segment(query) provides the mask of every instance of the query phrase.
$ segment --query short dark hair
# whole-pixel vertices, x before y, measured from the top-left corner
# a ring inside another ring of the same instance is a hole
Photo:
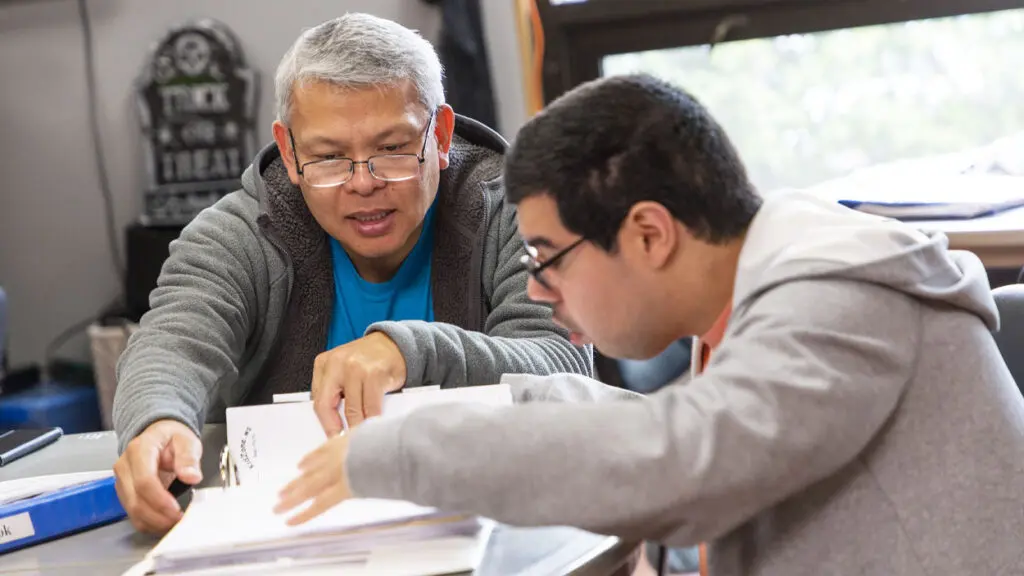
[[[685,91],[648,75],[612,76],[585,83],[555,100],[520,129],[506,157],[505,182],[507,200],[515,204],[528,197],[547,194],[554,199],[564,226],[609,251],[614,250],[618,232],[631,207],[642,200],[661,203],[699,239],[719,244],[742,235],[761,205],[761,199],[748,178],[745,167],[723,129],[696,99]]]

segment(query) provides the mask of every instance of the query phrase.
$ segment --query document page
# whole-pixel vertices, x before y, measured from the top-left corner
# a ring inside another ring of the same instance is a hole
[[[298,475],[298,464],[304,456],[322,444],[327,438],[315,414],[312,401],[296,401],[290,395],[287,400],[275,404],[233,407],[226,410],[227,439],[231,456],[237,468],[237,477],[240,485],[253,484],[283,485]],[[514,402],[508,383],[460,388],[412,391],[386,395],[382,407],[382,417],[402,417],[422,407],[453,403],[473,403],[507,407]],[[343,401],[338,411],[344,413]]]

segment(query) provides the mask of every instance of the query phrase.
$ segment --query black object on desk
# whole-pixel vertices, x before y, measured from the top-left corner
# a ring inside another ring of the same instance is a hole
[[[0,466],[5,465],[21,457],[36,451],[58,440],[63,434],[63,430],[59,427],[39,429],[17,429],[0,432]]]
[[[177,478],[176,477],[168,487],[168,490],[175,499],[179,498],[194,487],[194,486],[187,484]]]

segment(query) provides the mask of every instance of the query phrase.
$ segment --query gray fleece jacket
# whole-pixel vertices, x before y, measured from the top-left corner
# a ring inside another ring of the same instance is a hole
[[[347,472],[355,495],[398,498],[524,525],[571,525],[632,540],[650,539],[681,547],[708,541],[711,576],[944,575],[1024,575],[1024,402],[991,336],[999,321],[983,266],[974,254],[948,250],[945,235],[921,233],[906,225],[861,214],[801,193],[769,195],[749,229],[739,261],[731,316],[724,338],[705,370],[690,381],[631,402],[601,397],[600,386],[579,377],[524,378],[515,386],[522,401],[538,395],[592,401],[573,405],[537,401],[500,409],[463,406],[423,409],[403,419],[373,419],[352,432]],[[586,387],[587,394],[551,390]]]
[[[276,145],[265,147],[242,177],[243,189],[228,195],[189,224],[172,246],[151,299],[151,310],[142,319],[118,363],[113,418],[121,449],[150,423],[163,418],[179,420],[198,432],[205,421],[223,421],[226,406],[272,402],[272,394],[310,390],[314,357],[325,349],[334,293],[331,254],[327,235],[312,217],[298,189],[290,183]],[[457,115],[449,168],[442,172],[437,201],[432,273],[435,322],[382,322],[371,325],[367,331],[384,331],[395,341],[407,362],[407,387],[433,384],[449,387],[495,383],[506,372],[542,373],[592,373],[591,350],[570,345],[565,332],[553,325],[550,307],[530,301],[526,294],[527,274],[520,261],[525,249],[518,235],[514,206],[504,202],[501,174],[505,140],[477,122]]]

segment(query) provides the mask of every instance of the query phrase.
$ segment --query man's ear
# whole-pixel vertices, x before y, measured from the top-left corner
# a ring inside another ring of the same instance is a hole
[[[633,205],[628,213],[618,237],[623,249],[631,251],[648,262],[653,268],[661,268],[668,264],[678,246],[680,239],[676,220],[666,207],[659,203],[650,201],[644,201]]]
[[[278,120],[273,123],[272,130],[274,139],[279,149],[282,158],[283,164],[287,171],[292,184],[298,186],[299,184],[299,175],[297,171],[295,159],[295,153],[293,149],[288,127]]]
[[[434,133],[437,143],[439,166],[441,170],[447,169],[450,164],[450,151],[452,143],[454,130],[454,112],[450,105],[444,104],[437,109],[435,122]]]

